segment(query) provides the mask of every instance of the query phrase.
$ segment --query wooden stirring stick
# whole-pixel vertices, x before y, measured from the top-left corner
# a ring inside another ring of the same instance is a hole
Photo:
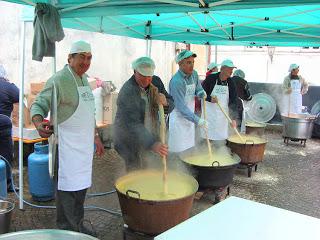
[[[162,104],[159,104],[159,108],[160,122],[160,139],[163,144],[165,144],[165,138],[166,126],[165,122],[164,109]],[[167,160],[166,156],[164,156],[162,157],[163,167],[163,190],[166,195],[168,193],[167,178]]]
[[[228,115],[224,110],[218,101],[216,102],[220,109],[223,113],[227,119],[230,123],[231,125],[232,123],[232,121]],[[236,127],[233,128],[236,133],[239,137],[243,144],[244,143],[245,143],[244,139],[242,137]]]
[[[212,155],[212,151],[210,142],[208,136],[208,130],[206,130],[208,129],[204,130],[206,138],[208,148],[209,156],[211,160],[213,159]],[[206,101],[204,97],[203,99],[203,104],[204,120],[206,120],[207,119],[206,114]]]

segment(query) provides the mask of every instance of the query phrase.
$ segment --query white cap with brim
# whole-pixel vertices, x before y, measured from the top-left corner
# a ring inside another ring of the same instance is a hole
[[[295,64],[291,64],[289,68],[288,72],[290,72],[295,69],[298,69],[299,67],[299,65]]]
[[[178,63],[184,59],[188,58],[192,56],[193,57],[197,57],[197,55],[191,51],[187,50],[184,50],[182,51],[177,55],[175,59],[176,63]]]
[[[81,41],[74,42],[71,47],[69,54],[79,53],[83,52],[87,53],[91,52],[91,48],[90,44],[84,41],[80,40]]]
[[[233,62],[231,60],[227,59],[225,60],[219,65],[228,67],[232,68],[236,68],[236,66],[234,66]]]
[[[141,57],[132,62],[132,69],[138,71],[141,75],[146,76],[153,76],[154,74],[155,64],[153,60],[151,58],[147,57]]]
[[[219,64],[213,63],[213,62],[209,64],[207,68],[208,71],[212,70],[214,68],[219,66]]]

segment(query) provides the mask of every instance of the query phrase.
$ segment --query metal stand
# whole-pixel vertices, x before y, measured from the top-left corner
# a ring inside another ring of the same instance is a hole
[[[304,148],[306,145],[306,143],[307,139],[289,138],[291,137],[282,137],[284,138],[284,142],[288,147],[289,141],[298,142],[300,141],[300,144],[302,144]]]
[[[151,235],[135,231],[131,229],[125,224],[124,223],[123,230],[123,240],[153,240],[155,236],[156,235]]]
[[[240,163],[240,166],[244,166],[246,167],[248,172],[247,175],[249,178],[252,176],[252,169],[254,168],[255,173],[257,170],[258,164],[256,163]]]

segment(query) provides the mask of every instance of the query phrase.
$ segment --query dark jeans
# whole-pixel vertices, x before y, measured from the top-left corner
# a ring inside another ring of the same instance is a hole
[[[11,133],[12,129],[11,128],[7,128],[5,129],[1,129],[0,132],[0,155],[4,157],[10,164],[12,167],[13,157],[13,142]],[[11,172],[9,167],[7,163],[6,164],[6,169],[7,185],[8,189],[12,187],[11,184]]]
[[[57,190],[56,196],[57,218],[57,227],[60,229],[75,231],[80,232],[81,230],[84,217],[84,204],[87,188],[83,190],[75,191],[63,191]]]
[[[134,170],[141,169],[142,167],[142,162],[141,155],[139,152],[139,148],[131,143],[124,143],[126,142],[116,143],[116,141],[114,144],[114,148],[125,161],[126,167],[127,172]]]

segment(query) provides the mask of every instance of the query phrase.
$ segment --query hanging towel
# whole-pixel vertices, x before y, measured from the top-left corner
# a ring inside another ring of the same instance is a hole
[[[32,59],[38,61],[42,61],[44,56],[53,57],[55,56],[55,41],[60,41],[65,37],[62,26],[59,13],[55,7],[49,4],[43,3],[37,3],[35,9],[35,16],[33,24],[34,28],[34,34],[32,50]]]

